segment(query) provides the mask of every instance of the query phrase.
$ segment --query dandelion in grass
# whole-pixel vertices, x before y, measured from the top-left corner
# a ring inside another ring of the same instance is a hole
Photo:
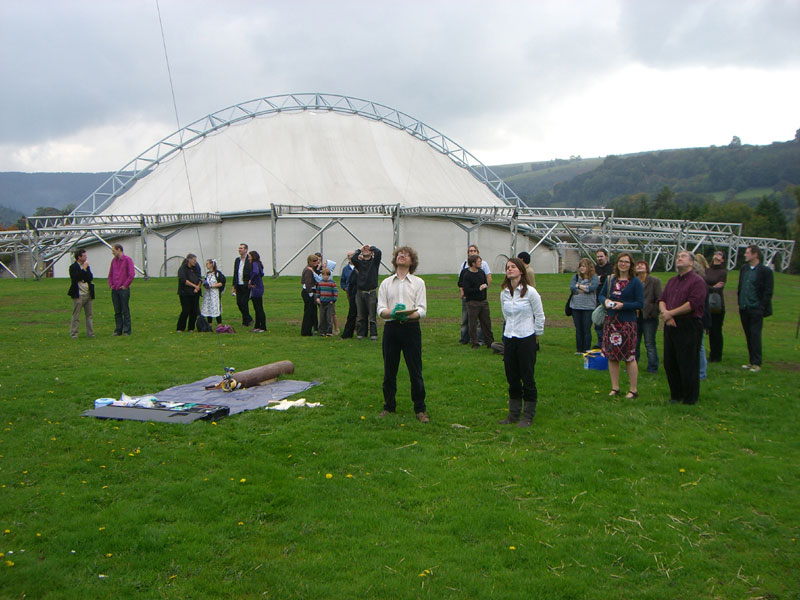
[[[512,551],[516,550],[516,547],[514,546],[509,546],[509,550],[513,550]]]
[[[680,473],[684,473],[686,472],[685,469],[686,468],[680,468],[679,471]]]
[[[16,564],[14,562],[10,560],[6,560],[5,563],[7,567],[12,567]]]
[[[247,481],[246,478],[241,478],[240,481],[240,483],[245,483]]]
[[[330,479],[334,476],[330,473],[328,473],[325,475],[326,479]]]
[[[353,475],[349,473],[345,476],[348,478],[353,478]]]
[[[113,556],[113,554],[111,553],[107,553],[105,554],[106,558],[109,558]]]

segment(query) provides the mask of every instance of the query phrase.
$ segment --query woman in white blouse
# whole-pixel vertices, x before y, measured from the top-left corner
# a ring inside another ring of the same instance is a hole
[[[510,258],[506,264],[506,275],[502,285],[501,306],[505,321],[503,336],[504,348],[504,362],[509,394],[509,412],[506,418],[498,422],[502,424],[517,423],[521,428],[530,426],[534,417],[537,403],[537,390],[534,377],[538,338],[543,333],[545,318],[540,295],[533,287],[527,284],[524,264],[519,258]]]

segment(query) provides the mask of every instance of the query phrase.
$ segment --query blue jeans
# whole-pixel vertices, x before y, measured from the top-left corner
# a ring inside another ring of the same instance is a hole
[[[699,376],[701,381],[707,379],[707,358],[704,345],[705,334],[704,332],[700,340],[699,363]]]
[[[643,339],[646,349],[647,363],[647,373],[655,373],[658,371],[659,359],[655,340],[658,327],[658,319],[637,319],[638,331],[638,337],[636,353],[636,359],[639,363],[640,349]]]
[[[576,333],[576,351],[583,353],[591,349],[592,341],[592,322],[591,320],[592,310],[573,309],[572,316]]]
[[[115,327],[114,334],[131,334],[131,320],[129,307],[130,289],[111,289],[111,295],[115,316]]]

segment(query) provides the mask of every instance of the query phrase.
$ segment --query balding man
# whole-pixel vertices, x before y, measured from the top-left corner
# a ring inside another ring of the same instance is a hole
[[[681,250],[676,258],[677,275],[668,281],[659,300],[660,317],[664,322],[664,366],[670,390],[670,403],[696,404],[699,398],[700,378],[700,366],[699,353],[703,330],[702,320],[707,292],[705,281],[693,270],[694,258],[690,251]]]

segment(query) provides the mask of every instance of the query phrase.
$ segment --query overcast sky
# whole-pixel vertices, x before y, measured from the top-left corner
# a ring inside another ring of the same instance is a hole
[[[342,94],[380,102],[416,117],[462,145],[486,165],[664,149],[728,144],[735,134],[747,145],[791,140],[800,124],[800,0],[699,0],[357,1],[139,0],[0,0],[0,171],[115,171],[153,144],[178,129],[159,22],[159,6],[181,127],[227,106],[270,95],[305,92]]]

